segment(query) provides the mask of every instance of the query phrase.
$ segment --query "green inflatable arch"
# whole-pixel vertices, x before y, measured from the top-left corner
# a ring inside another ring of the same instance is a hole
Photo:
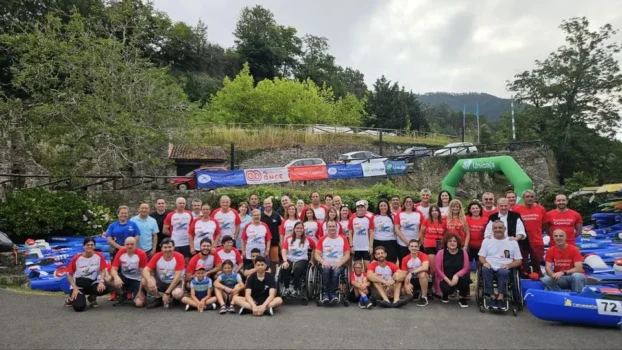
[[[489,172],[502,171],[512,184],[517,195],[517,203],[522,203],[522,195],[523,191],[533,188],[533,182],[513,158],[509,156],[500,156],[495,157],[464,159],[458,160],[442,182],[442,189],[450,192],[453,198],[455,195],[455,187],[459,184],[465,173],[472,172]]]

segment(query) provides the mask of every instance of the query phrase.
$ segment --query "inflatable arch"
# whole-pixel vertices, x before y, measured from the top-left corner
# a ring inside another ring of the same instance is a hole
[[[456,162],[456,163],[447,175],[442,182],[442,189],[450,192],[453,198],[455,195],[455,187],[459,184],[465,173],[472,172],[489,172],[502,171],[512,184],[517,195],[517,203],[522,203],[522,195],[523,191],[533,188],[533,182],[513,158],[509,156],[499,156],[495,157],[463,159]]]

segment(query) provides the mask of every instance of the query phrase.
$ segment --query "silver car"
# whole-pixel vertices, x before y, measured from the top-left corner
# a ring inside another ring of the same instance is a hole
[[[471,153],[477,153],[478,151],[476,147],[473,143],[469,142],[458,142],[456,143],[451,143],[442,148],[435,151],[433,156],[440,156],[457,155]]]
[[[351,164],[357,164],[367,162],[383,162],[388,159],[372,152],[366,151],[354,151],[356,152],[351,152],[340,155],[338,163]]]

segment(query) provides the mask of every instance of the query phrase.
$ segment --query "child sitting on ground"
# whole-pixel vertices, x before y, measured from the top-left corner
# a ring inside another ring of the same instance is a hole
[[[351,292],[351,296],[354,300],[358,300],[358,304],[361,309],[369,309],[372,305],[368,297],[368,289],[370,285],[369,281],[367,279],[365,271],[364,273],[363,263],[360,261],[355,261],[353,264],[353,270],[350,274],[350,281],[352,288]]]
[[[198,264],[195,272],[194,277],[190,283],[190,297],[183,297],[181,301],[182,303],[187,304],[185,310],[189,311],[191,307],[197,309],[197,311],[202,313],[205,310],[216,310],[216,305],[217,298],[212,296],[212,282],[210,278],[206,276],[206,269],[204,264]]]
[[[245,286],[239,273],[233,272],[233,262],[230,260],[225,260],[222,264],[222,272],[216,279],[214,284],[216,297],[221,307],[220,310],[220,314],[231,313],[236,313],[235,309],[231,302],[234,296],[237,296],[239,292],[243,290]]]

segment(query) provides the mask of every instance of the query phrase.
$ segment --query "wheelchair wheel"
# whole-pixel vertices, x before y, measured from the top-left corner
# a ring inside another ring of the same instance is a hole
[[[301,300],[301,305],[305,306],[308,305],[309,301],[309,299],[305,297],[304,296]]]
[[[348,299],[347,301],[347,298],[344,298],[343,303],[343,304],[345,307],[349,307],[350,303]]]
[[[518,308],[516,307],[512,307],[512,312],[514,316],[517,316],[518,314]]]
[[[518,269],[515,269],[513,274],[513,278],[514,280],[512,284],[512,294],[513,302],[519,312],[522,310],[524,305],[524,299],[523,299],[521,283],[520,273]]]
[[[276,271],[275,274],[275,278],[277,286],[277,296],[282,296],[284,289],[284,288],[281,276],[282,270],[281,265],[277,265]]]
[[[481,267],[478,267],[476,271],[475,284],[476,302],[482,312],[484,311],[484,287],[483,278],[482,274]]]
[[[307,297],[308,300],[312,300],[315,298],[316,286],[315,271],[316,267],[310,265],[308,269],[307,270],[306,287]]]

